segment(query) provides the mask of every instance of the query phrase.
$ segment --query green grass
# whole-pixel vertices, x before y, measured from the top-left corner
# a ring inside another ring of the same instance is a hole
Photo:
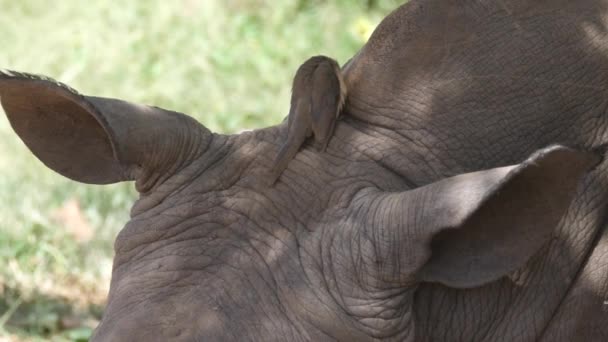
[[[300,63],[314,54],[326,54],[343,63],[362,46],[375,25],[402,1],[394,0],[213,0],[86,2],[71,0],[51,2],[44,0],[0,0],[0,67],[48,75],[72,86],[82,93],[117,98],[154,105],[191,114],[213,131],[229,133],[278,123],[287,114],[292,76]],[[110,278],[113,238],[126,221],[135,193],[130,183],[103,187],[78,184],[53,173],[36,160],[12,131],[4,115],[0,111],[0,340],[86,340],[101,313]],[[78,217],[57,218],[59,211],[70,204],[78,203],[71,211]],[[82,233],[93,232],[93,238],[79,241],[70,226]]]

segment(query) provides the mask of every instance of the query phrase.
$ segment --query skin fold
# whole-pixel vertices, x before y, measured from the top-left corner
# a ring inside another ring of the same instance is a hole
[[[15,72],[0,72],[0,101],[15,131],[33,153],[50,168],[77,181],[102,184],[133,180],[140,194],[128,221],[117,237],[111,285],[105,314],[93,337],[94,341],[599,341],[608,340],[608,266],[608,163],[604,160],[608,134],[608,2],[595,0],[482,1],[411,0],[383,20],[366,45],[341,69],[349,95],[324,153],[305,143],[272,187],[266,183],[276,157],[289,134],[287,123],[237,135],[218,135],[184,114],[117,100],[86,96],[52,80]]]

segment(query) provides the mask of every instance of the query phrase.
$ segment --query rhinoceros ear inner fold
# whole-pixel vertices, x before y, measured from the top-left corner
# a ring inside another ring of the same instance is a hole
[[[172,175],[180,168],[196,158],[211,140],[211,132],[188,116],[154,107],[139,105],[115,99],[83,96],[66,86],[49,79],[29,74],[0,72],[0,100],[14,129],[29,148],[44,164],[61,174],[74,180],[87,183],[104,184],[136,179],[136,189],[141,192],[146,192]]]
[[[495,280],[523,266],[550,238],[573,198],[579,181],[585,173],[599,162],[600,158],[595,154],[554,146],[538,152],[523,163],[513,167],[478,172],[455,177],[430,185],[429,189],[434,206],[425,211],[431,226],[429,240],[430,256],[418,275],[422,281],[442,283],[447,286],[458,288],[476,287]]]
[[[127,176],[115,154],[112,139],[105,127],[101,124],[95,109],[85,98],[66,87],[48,80],[40,79],[13,78],[6,79],[0,77],[0,100],[13,128],[28,147],[45,165],[68,178],[87,183],[104,184],[127,180]]]

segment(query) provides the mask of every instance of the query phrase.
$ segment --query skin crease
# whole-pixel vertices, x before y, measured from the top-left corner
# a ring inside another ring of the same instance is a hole
[[[272,185],[276,182],[307,138],[313,134],[319,151],[325,151],[334,130],[335,124],[346,100],[347,91],[339,65],[335,60],[325,56],[313,56],[299,67],[294,77],[292,92],[291,106],[288,117],[288,131],[287,136],[274,162]]]
[[[350,94],[324,154],[305,144],[272,188],[264,182],[286,134],[287,124],[232,136],[214,134],[183,115],[159,109],[79,96],[51,82],[0,74],[0,100],[15,130],[35,155],[51,168],[76,180],[98,183],[135,180],[142,192],[132,211],[132,217],[117,237],[111,287],[104,316],[92,339],[99,341],[225,341],[229,340],[290,341],[603,341],[608,335],[608,313],[603,304],[608,296],[607,162],[599,160],[608,141],[606,112],[608,81],[608,5],[602,1],[468,1],[412,0],[385,19],[342,72]],[[134,134],[144,124],[146,134]],[[547,146],[563,144],[576,149]]]

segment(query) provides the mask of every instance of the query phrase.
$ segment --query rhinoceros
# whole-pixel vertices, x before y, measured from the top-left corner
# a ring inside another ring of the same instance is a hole
[[[75,181],[99,184],[133,180],[139,193],[129,220],[116,238],[111,285],[104,315],[92,338],[96,341],[608,341],[608,161],[604,160],[608,134],[608,0],[522,0],[480,1],[411,0],[384,19],[361,50],[341,69],[349,94],[326,151],[317,151],[311,141],[303,145],[274,185],[269,185],[272,163],[286,136],[287,123],[234,135],[215,134],[185,114],[119,100],[84,95],[52,79],[16,72],[3,72],[0,81],[0,100],[14,130],[29,148],[46,166]]]

